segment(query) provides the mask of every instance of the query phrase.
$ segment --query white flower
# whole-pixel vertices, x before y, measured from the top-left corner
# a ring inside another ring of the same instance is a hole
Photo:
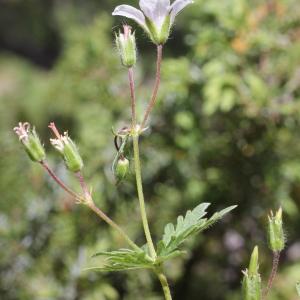
[[[171,5],[170,0],[140,0],[139,4],[141,11],[129,5],[121,5],[116,7],[113,13],[113,15],[123,16],[132,19],[136,22],[147,32],[154,43],[159,44],[164,44],[168,38],[170,33],[170,30],[174,22],[176,15],[184,8],[189,4],[194,2],[191,0],[176,0]]]

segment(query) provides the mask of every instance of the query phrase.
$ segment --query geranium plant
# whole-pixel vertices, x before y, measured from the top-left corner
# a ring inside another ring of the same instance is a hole
[[[54,172],[47,162],[46,153],[34,128],[27,122],[21,123],[14,129],[30,158],[35,162],[39,163],[58,185],[71,195],[78,204],[86,205],[110,226],[114,228],[124,239],[130,247],[112,251],[100,251],[94,255],[107,257],[106,263],[102,266],[93,268],[103,271],[118,271],[144,269],[154,272],[157,276],[161,284],[165,299],[172,299],[171,293],[164,269],[164,263],[172,258],[183,255],[182,247],[186,239],[195,237],[199,233],[206,229],[236,207],[232,206],[214,214],[210,217],[205,217],[210,203],[202,203],[182,216],[178,216],[176,223],[170,223],[165,226],[163,235],[160,240],[153,242],[147,216],[144,196],[140,154],[140,138],[150,125],[149,118],[157,99],[161,79],[160,75],[163,55],[163,48],[169,37],[176,16],[185,7],[192,4],[192,0],[177,0],[172,3],[168,0],[141,0],[139,4],[140,10],[128,5],[121,5],[115,8],[113,15],[132,19],[143,28],[151,40],[156,46],[157,52],[155,84],[148,104],[143,114],[139,117],[136,112],[136,100],[134,70],[137,60],[136,42],[135,33],[129,25],[123,25],[122,29],[115,34],[117,46],[123,66],[127,69],[129,82],[129,93],[131,101],[131,122],[129,126],[120,129],[114,133],[115,137],[116,154],[112,166],[112,170],[118,183],[125,179],[129,168],[129,161],[125,153],[125,147],[132,147],[134,155],[133,160],[141,219],[145,235],[146,245],[137,245],[120,226],[104,213],[102,209],[96,206],[91,190],[85,180],[83,174],[84,164],[77,147],[66,131],[62,135],[53,122],[49,126],[54,136],[49,140],[64,161],[67,168],[77,179],[81,189],[81,193],[77,193],[65,184]]]

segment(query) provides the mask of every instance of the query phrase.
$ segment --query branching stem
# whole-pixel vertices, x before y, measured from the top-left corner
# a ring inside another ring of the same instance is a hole
[[[280,257],[280,253],[279,251],[275,251],[274,253],[273,251],[272,269],[269,277],[267,286],[265,290],[264,291],[263,295],[263,299],[266,300],[269,292],[270,292],[271,288],[272,288],[273,282],[276,276],[278,268]]]
[[[161,66],[163,51],[163,45],[157,45],[157,53],[156,72],[156,76],[155,83],[151,99],[148,105],[145,113],[144,116],[141,127],[141,130],[145,128],[147,122],[150,114],[156,102],[161,79]]]
[[[100,209],[96,206],[92,198],[92,196],[81,172],[77,172],[76,177],[77,177],[82,189],[82,191],[86,200],[85,204],[93,211],[104,221],[118,232],[127,242],[134,250],[138,250],[139,251],[141,250],[129,237],[122,229],[122,228],[111,219]]]
[[[70,195],[76,199],[82,201],[104,221],[118,232],[127,242],[133,249],[139,251],[141,250],[129,237],[122,229],[119,225],[118,225],[112,220],[100,209],[96,206],[89,191],[81,172],[78,172],[76,175],[81,186],[84,197],[77,194],[68,187],[66,185],[54,172],[49,166],[46,161],[39,162],[42,166],[58,185]]]

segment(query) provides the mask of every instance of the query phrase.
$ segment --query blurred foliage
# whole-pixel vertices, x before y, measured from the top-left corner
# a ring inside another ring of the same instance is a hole
[[[160,100],[151,121],[151,134],[141,140],[145,191],[154,238],[161,236],[166,223],[175,221],[176,216],[202,202],[212,202],[211,212],[235,204],[240,205],[232,214],[209,231],[190,242],[193,250],[188,253],[184,261],[175,259],[167,267],[175,300],[194,299],[240,299],[241,269],[245,268],[254,245],[260,245],[262,274],[265,280],[270,270],[271,259],[265,236],[266,218],[268,211],[282,205],[288,244],[282,260],[272,300],[297,300],[295,285],[300,279],[299,255],[300,201],[300,8],[298,0],[249,1],[245,0],[198,1],[178,17],[172,36],[166,47]],[[0,294],[2,300],[33,299],[96,300],[135,299],[161,299],[160,284],[146,272],[111,274],[94,273],[83,269],[100,262],[89,257],[94,252],[118,249],[125,246],[121,238],[85,208],[75,205],[43,172],[37,164],[32,164],[23,152],[11,130],[20,120],[35,124],[47,149],[50,162],[63,179],[78,190],[76,183],[47,142],[50,136],[46,126],[53,120],[63,130],[67,130],[79,146],[85,161],[85,174],[92,186],[97,204],[127,230],[132,238],[142,244],[144,239],[139,215],[133,175],[125,182],[115,187],[110,169],[115,152],[110,127],[118,128],[128,124],[130,117],[129,97],[126,72],[120,65],[113,41],[112,29],[122,21],[110,18],[110,12],[119,1],[42,1],[7,0],[0,3],[0,45],[5,49],[0,56],[0,193]],[[139,40],[139,62],[137,71],[138,111],[142,112],[147,102],[153,81],[155,55],[153,46],[137,28]]]

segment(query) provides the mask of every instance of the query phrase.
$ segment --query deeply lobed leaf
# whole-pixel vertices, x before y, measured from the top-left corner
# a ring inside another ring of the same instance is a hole
[[[128,249],[119,249],[119,250],[108,252],[104,251],[94,254],[93,257],[102,256],[106,257],[106,262],[103,266],[90,268],[105,272],[116,271],[130,270],[137,269],[152,268],[154,263],[147,255],[145,251],[136,251]]]
[[[185,217],[181,216],[177,217],[177,223],[175,226],[171,223],[167,224],[165,227],[163,236],[162,240],[158,244],[158,254],[162,260],[166,260],[170,258],[181,254],[182,252],[178,248],[185,240],[191,236],[195,235],[212,225],[220,219],[226,214],[235,208],[237,206],[231,206],[214,214],[210,219],[202,218],[207,214],[206,210],[210,204],[208,203],[202,203],[196,207],[192,210],[187,211]]]

